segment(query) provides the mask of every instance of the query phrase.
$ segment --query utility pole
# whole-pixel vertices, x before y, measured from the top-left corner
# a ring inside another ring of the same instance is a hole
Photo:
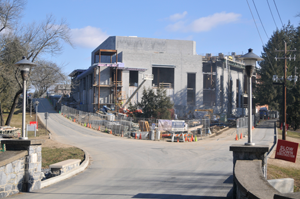
[[[283,50],[276,50],[275,48],[275,52],[284,52],[284,57],[275,57],[276,62],[279,59],[283,59],[285,60],[284,69],[283,83],[277,83],[278,79],[277,75],[275,75],[274,74],[273,79],[277,82],[272,84],[279,85],[283,85],[283,105],[282,103],[283,109],[283,115],[282,138],[284,140],[286,140],[286,81],[287,63],[287,59],[291,60],[294,59],[295,62],[295,56],[294,54],[294,58],[290,57],[287,57],[287,52],[289,52],[296,51],[296,47],[294,50],[287,50],[287,45],[285,41],[284,40],[285,45],[285,49]],[[296,75],[295,76],[296,78]]]

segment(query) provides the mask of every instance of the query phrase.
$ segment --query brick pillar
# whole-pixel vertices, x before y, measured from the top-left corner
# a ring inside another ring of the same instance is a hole
[[[269,146],[265,145],[256,145],[252,146],[244,145],[234,145],[230,146],[230,151],[233,151],[233,197],[234,199],[236,195],[236,189],[234,171],[235,165],[237,160],[262,160],[262,171],[264,175],[265,178],[267,178],[267,158],[266,154],[269,150]]]
[[[41,185],[41,180],[42,176],[41,167],[42,158],[41,149],[42,140],[2,140],[1,143],[6,145],[6,150],[9,151],[27,150],[28,152],[28,156],[26,156],[25,161],[25,173],[22,191],[29,192],[40,189]]]

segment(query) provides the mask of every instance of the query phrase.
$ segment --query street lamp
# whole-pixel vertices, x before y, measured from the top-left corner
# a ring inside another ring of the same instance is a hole
[[[248,53],[240,57],[243,59],[245,64],[245,68],[248,79],[248,85],[249,89],[248,96],[248,142],[244,144],[246,145],[254,145],[256,144],[252,142],[252,84],[251,80],[255,66],[256,66],[256,61],[260,61],[263,60],[263,59],[252,52],[254,50],[250,48],[248,51]]]
[[[28,137],[26,137],[25,121],[26,117],[26,81],[27,81],[30,68],[36,65],[37,64],[30,62],[32,61],[27,60],[25,56],[23,56],[22,60],[18,61],[20,62],[15,63],[16,66],[19,66],[19,70],[20,69],[23,81],[23,106],[22,123],[22,137],[19,138],[21,139],[28,139]]]

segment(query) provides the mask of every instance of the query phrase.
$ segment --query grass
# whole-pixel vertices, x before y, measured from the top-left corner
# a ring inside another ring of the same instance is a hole
[[[42,152],[42,168],[48,168],[49,166],[50,165],[64,160],[71,159],[81,159],[81,162],[84,158],[84,152],[78,148],[74,147],[66,148],[55,148],[43,147]]]
[[[12,117],[10,125],[11,127],[22,128],[22,109],[18,108],[16,108],[15,112]],[[42,135],[47,135],[47,133],[46,129],[40,120],[38,118],[38,131],[36,132],[36,136],[38,137]],[[32,113],[32,117],[30,117],[30,113],[27,112],[26,115],[26,125],[30,123],[30,121],[36,121],[36,115],[33,111]],[[34,136],[34,132],[33,131],[29,131],[28,133],[28,137],[31,138],[35,137]],[[5,122],[8,116],[8,113],[6,112],[4,112],[3,116]]]
[[[300,170],[299,170],[292,168],[286,168],[280,167],[273,165],[268,165],[268,179],[272,179],[289,178],[293,178],[294,180],[294,192],[299,192],[300,190]]]
[[[288,130],[287,132],[287,136],[290,137],[300,139],[300,132],[294,131],[290,131]],[[279,137],[281,137],[282,133],[282,129],[281,131],[279,128],[277,128]]]
[[[267,173],[268,179],[293,178],[294,180],[294,192],[299,192],[300,190],[300,170],[299,170],[292,168],[280,167],[273,165],[268,165],[268,170],[267,168],[268,175]],[[296,138],[294,139],[299,139],[298,144],[300,141],[300,134],[299,132],[291,131],[287,131],[287,137]],[[282,130],[278,129],[278,134],[279,139],[282,139]],[[298,147],[300,148],[300,143]],[[299,150],[298,151],[299,153]]]

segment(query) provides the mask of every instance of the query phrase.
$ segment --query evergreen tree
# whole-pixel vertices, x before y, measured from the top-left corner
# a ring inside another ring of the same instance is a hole
[[[297,54],[297,57],[299,57],[300,47],[300,38],[299,40],[300,31],[299,27],[296,28],[288,23],[283,29],[275,31],[268,42],[264,47],[264,51],[261,57],[265,59],[259,63],[260,67],[261,68],[257,68],[257,73],[258,75],[256,87],[253,94],[255,98],[255,103],[260,105],[267,104],[269,105],[269,109],[274,110],[278,110],[280,113],[280,120],[283,121],[283,85],[273,85],[273,75],[278,75],[279,79],[284,76],[284,59],[278,59],[276,62],[275,57],[284,57],[284,52],[276,52],[276,50],[284,50],[285,47],[284,40],[287,44],[287,50],[299,49],[297,52],[287,52],[287,58],[292,54]],[[291,82],[287,80],[286,82],[287,92],[286,102],[287,106],[287,124],[293,124],[294,128],[298,128],[300,120],[299,116],[300,112],[300,92],[299,81],[295,85],[294,81]],[[299,58],[296,62],[287,60],[287,77],[292,75],[293,77],[295,74],[295,66],[297,66],[299,62]],[[284,81],[278,81],[281,83]]]
[[[153,117],[159,119],[171,119],[170,109],[174,108],[173,107],[173,104],[170,99],[171,98],[166,95],[166,90],[162,88],[158,88],[155,93],[152,89],[148,88],[150,89],[144,89],[143,92],[142,100],[141,101],[138,105],[143,111],[143,116],[146,118],[151,118]]]

